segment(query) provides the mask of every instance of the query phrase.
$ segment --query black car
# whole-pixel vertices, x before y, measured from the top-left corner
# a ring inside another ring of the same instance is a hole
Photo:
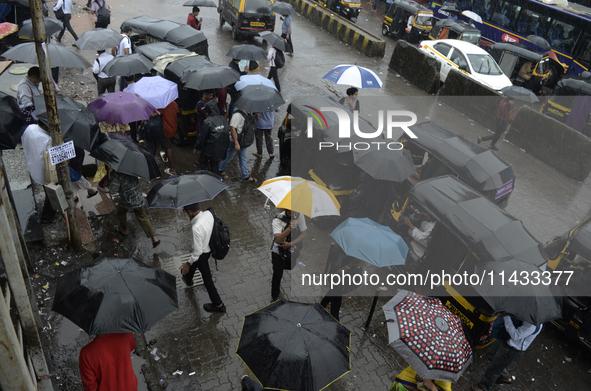
[[[275,15],[271,9],[272,0],[220,0],[218,8],[220,28],[227,22],[232,28],[232,39],[239,40],[241,35],[256,35],[263,31],[273,31],[275,26]]]

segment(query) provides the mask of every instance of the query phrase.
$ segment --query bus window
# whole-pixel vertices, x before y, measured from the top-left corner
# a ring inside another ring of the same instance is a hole
[[[472,0],[457,0],[456,3],[459,9],[464,10],[468,10],[472,9]]]
[[[485,8],[485,14],[483,15],[483,19],[489,21],[493,21],[494,12],[496,3],[493,1],[491,0],[487,2]]]
[[[535,31],[538,24],[541,19],[544,19],[540,15],[530,10],[524,9],[520,14],[518,19],[517,26],[517,32],[525,36],[533,34],[538,35]],[[540,36],[543,36],[543,30]]]
[[[568,53],[571,53],[580,34],[580,31],[575,31],[574,26],[557,20],[554,20],[553,24],[549,31],[548,36],[549,42],[552,47],[564,50]]]
[[[579,48],[576,56],[575,57],[576,61],[588,69],[591,67],[591,34],[588,33],[584,33],[580,41]]]
[[[475,0],[474,3],[472,10],[477,14],[484,20],[486,19],[486,2],[483,0]]]
[[[546,17],[540,16],[540,17],[536,24],[535,23],[534,31],[534,35],[540,36],[541,37],[546,37],[546,34],[551,23],[551,19],[550,17]]]

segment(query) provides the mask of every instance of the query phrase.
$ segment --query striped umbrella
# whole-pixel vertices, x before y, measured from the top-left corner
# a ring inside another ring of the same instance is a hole
[[[337,66],[324,76],[323,78],[331,81],[337,84],[344,85],[348,85],[359,88],[382,88],[383,83],[376,73],[369,69],[355,65],[349,65],[343,64]]]

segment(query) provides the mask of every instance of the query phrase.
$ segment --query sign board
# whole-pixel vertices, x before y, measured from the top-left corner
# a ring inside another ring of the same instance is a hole
[[[73,158],[76,156],[73,141],[69,141],[69,142],[53,147],[48,150],[50,158],[51,164],[54,165]]]

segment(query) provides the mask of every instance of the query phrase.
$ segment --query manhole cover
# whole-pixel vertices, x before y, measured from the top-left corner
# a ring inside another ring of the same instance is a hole
[[[29,68],[30,67],[24,66],[14,66],[9,69],[9,73],[17,75],[25,74],[28,72]]]
[[[18,92],[18,85],[12,85],[11,88],[12,91]]]

